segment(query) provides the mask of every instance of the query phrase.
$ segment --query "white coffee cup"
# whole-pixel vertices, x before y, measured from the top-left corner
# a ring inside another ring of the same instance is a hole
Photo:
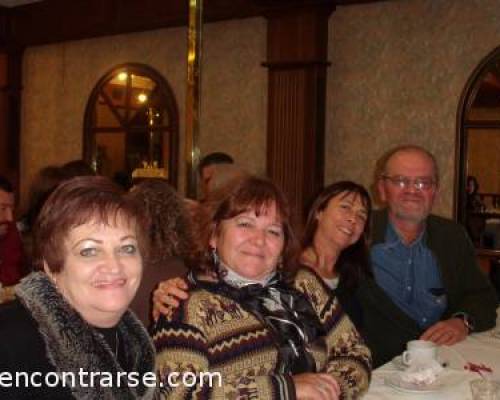
[[[403,352],[402,356],[402,360],[405,365],[410,365],[416,363],[422,364],[429,363],[437,358],[437,346],[432,342],[424,340],[412,340],[407,343],[407,350]]]

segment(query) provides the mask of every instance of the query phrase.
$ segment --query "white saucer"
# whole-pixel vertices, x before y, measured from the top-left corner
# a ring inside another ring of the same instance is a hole
[[[438,391],[443,389],[443,384],[439,382],[439,378],[433,383],[429,385],[419,385],[403,381],[399,373],[397,373],[385,378],[385,384],[399,391],[415,393],[430,393]]]
[[[456,373],[454,374],[450,371],[443,371],[432,384],[427,385],[417,384],[412,383],[403,381],[401,377],[401,373],[397,372],[391,375],[385,379],[385,384],[399,391],[405,392],[416,393],[431,393],[435,392],[440,391],[450,386],[455,385],[458,383],[457,379],[461,379]]]

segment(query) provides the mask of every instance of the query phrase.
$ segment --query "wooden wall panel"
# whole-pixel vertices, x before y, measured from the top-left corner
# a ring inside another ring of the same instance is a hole
[[[283,189],[290,199],[295,216],[295,225],[299,228],[304,220],[311,201],[323,185],[324,167],[325,95],[327,62],[326,57],[327,30],[328,16],[332,10],[321,7],[278,15],[269,15],[268,38],[268,62],[264,64],[269,68],[268,115],[268,150],[267,157],[268,175]]]
[[[147,30],[186,25],[188,14],[188,0],[46,0],[13,8],[0,7],[0,17],[6,14],[9,18],[8,32],[3,32],[0,26],[0,43],[6,39],[19,45],[36,45]],[[333,8],[335,4],[342,5],[383,1],[388,0],[204,0],[204,22],[210,22],[259,16],[271,12],[284,15],[291,9],[313,7]],[[314,25],[301,25],[307,29],[314,28]]]
[[[268,131],[276,133],[268,137],[268,174],[280,184],[282,188],[288,195],[293,206],[300,206],[303,202],[301,187],[304,183],[304,150],[304,136],[302,132],[304,128],[305,117],[304,113],[303,100],[306,84],[305,72],[301,70],[288,70],[282,71],[274,70],[270,72],[269,89],[269,105],[273,112],[269,117]]]
[[[7,63],[8,59],[6,53],[0,54],[0,175],[6,175],[8,171],[8,160],[9,156],[8,141],[7,118],[8,102],[7,70]]]
[[[0,50],[0,174],[6,176],[18,189],[19,169],[19,145],[20,123],[20,107],[21,87],[20,83],[21,75],[21,66],[22,52],[11,49],[5,48]]]

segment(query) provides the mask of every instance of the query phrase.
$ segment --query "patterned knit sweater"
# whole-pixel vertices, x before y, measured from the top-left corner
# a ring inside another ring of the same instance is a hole
[[[189,299],[183,302],[170,318],[161,317],[156,325],[153,336],[157,351],[157,368],[162,380],[162,399],[295,399],[295,391],[292,376],[276,373],[278,347],[271,333],[262,322],[231,299],[196,287],[191,290]],[[301,269],[295,277],[294,287],[305,294],[316,312],[326,334],[308,345],[316,363],[317,371],[331,374],[341,386],[342,399],[356,399],[368,388],[371,372],[371,355],[350,320],[343,312],[337,300],[314,272],[308,269]],[[203,372],[219,372],[221,377],[221,383],[215,376],[211,386],[207,379],[199,379],[198,384],[193,386],[192,372],[200,378]],[[176,378],[175,372],[185,376],[188,384],[182,384],[182,378]]]

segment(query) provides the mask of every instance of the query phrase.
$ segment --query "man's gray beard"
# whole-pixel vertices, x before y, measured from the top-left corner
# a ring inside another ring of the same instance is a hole
[[[399,220],[406,221],[417,225],[419,224],[423,224],[427,218],[429,214],[423,215],[409,215],[396,212],[395,215]]]

